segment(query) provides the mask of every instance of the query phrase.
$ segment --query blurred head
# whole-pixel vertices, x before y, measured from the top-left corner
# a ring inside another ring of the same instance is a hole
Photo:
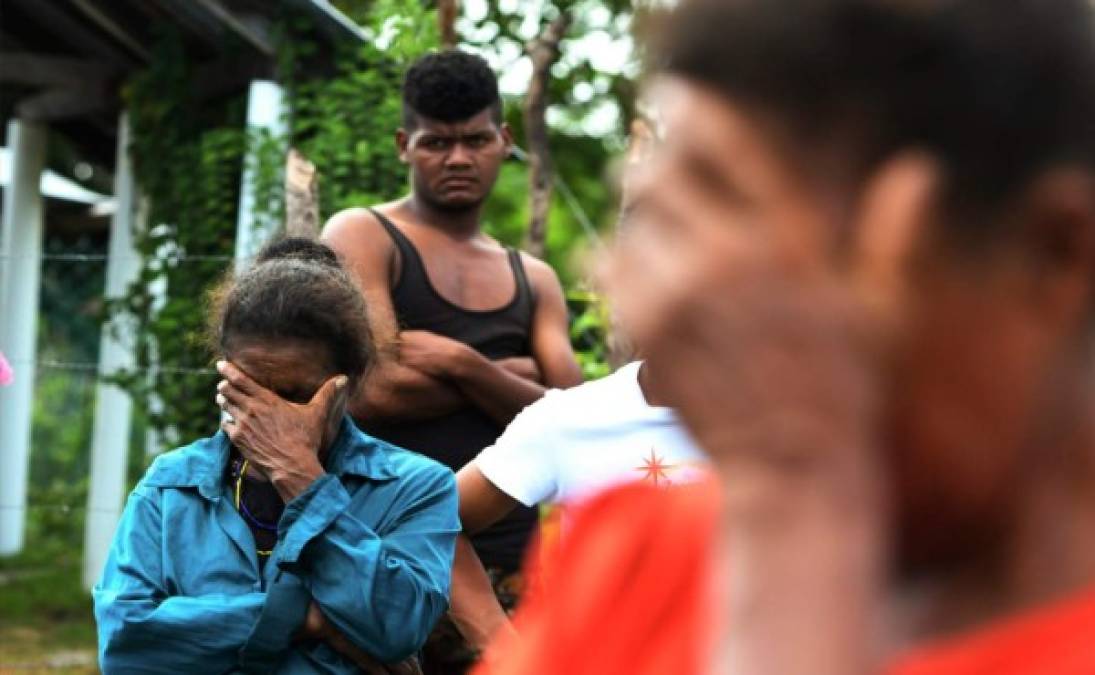
[[[448,50],[423,56],[406,73],[403,86],[403,124],[396,137],[400,158],[410,166],[413,189],[417,197],[439,210],[460,212],[476,208],[488,197],[497,177],[502,161],[508,156],[512,142],[511,133],[502,120],[502,106],[496,79],[488,64],[480,57],[456,50]]]
[[[706,282],[702,271],[716,269],[728,242],[765,247],[790,269],[839,282],[854,290],[889,328],[886,345],[887,437],[893,456],[895,494],[905,563],[941,562],[963,555],[1005,529],[1024,476],[1053,461],[1054,433],[1067,433],[1082,404],[1076,385],[1086,374],[1095,282],[1095,60],[1091,8],[1086,0],[685,0],[654,49],[661,76],[653,91],[662,116],[664,138],[633,183],[633,228],[657,254],[648,302],[656,318],[658,293],[684,293]]]
[[[287,238],[268,246],[260,252],[252,266],[222,283],[213,293],[210,317],[210,334],[213,347],[219,357],[231,361],[259,384],[273,391],[286,400],[301,404],[309,402],[324,382],[336,375],[347,375],[351,388],[364,376],[374,359],[375,349],[363,299],[358,289],[341,266],[334,252],[323,244],[303,238]]]

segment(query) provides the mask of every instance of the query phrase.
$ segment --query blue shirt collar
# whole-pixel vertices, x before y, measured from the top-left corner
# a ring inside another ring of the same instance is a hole
[[[225,468],[229,458],[231,443],[224,431],[219,431],[216,435],[175,451],[184,454],[176,461],[149,472],[144,481],[149,487],[196,487],[201,495],[209,499],[215,499],[221,495]],[[327,472],[337,476],[352,475],[378,481],[389,480],[397,477],[386,452],[386,444],[361,432],[348,416],[344,416],[336,439],[329,449],[324,467]]]

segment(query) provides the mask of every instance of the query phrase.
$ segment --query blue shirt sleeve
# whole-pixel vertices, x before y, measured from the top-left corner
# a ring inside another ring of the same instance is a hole
[[[309,591],[297,575],[278,569],[267,589],[266,601],[261,613],[240,653],[240,665],[244,672],[273,673],[283,661],[292,644],[293,638],[303,624],[312,599]]]
[[[460,529],[456,486],[453,474],[442,467],[433,465],[401,480],[388,511],[395,515],[383,532],[374,531],[352,512],[350,496],[336,476],[324,475],[288,505],[281,521],[282,539],[275,553],[278,565],[301,576],[309,586],[313,597],[329,620],[354,644],[383,662],[395,663],[417,652],[447,605],[455,538]]]
[[[94,608],[98,626],[100,666],[105,674],[128,673],[226,672],[236,666],[240,647],[244,644],[263,606],[265,594],[254,592],[238,595],[217,594],[194,597],[169,596],[163,585],[162,566],[162,525],[158,491],[138,487],[130,497],[121,518],[101,580],[93,590]]]

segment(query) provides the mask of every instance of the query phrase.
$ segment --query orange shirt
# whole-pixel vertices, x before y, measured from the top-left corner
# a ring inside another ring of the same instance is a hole
[[[718,509],[717,488],[713,480],[679,487],[659,488],[644,484],[628,484],[601,494],[575,509],[571,528],[543,567],[541,591],[525,598],[514,619],[520,638],[493,647],[474,675],[566,675],[626,673],[630,675],[658,675],[700,672],[709,652],[709,638],[715,634],[709,605],[711,596],[709,565]]]
[[[1095,675],[1095,589],[1055,604],[1006,620],[972,634],[925,647],[900,660],[888,671],[888,675]]]
[[[591,500],[574,514],[573,524],[552,563],[545,566],[543,592],[529,597],[518,611],[514,624],[522,637],[494,646],[474,675],[571,675],[600,674],[654,675],[704,673],[708,668],[718,632],[711,582],[712,545],[718,516],[718,487],[711,482],[665,490],[638,483],[617,488]],[[924,647],[894,662],[886,675],[1095,675],[1095,594],[1094,590],[1052,606],[1012,619],[964,637]]]

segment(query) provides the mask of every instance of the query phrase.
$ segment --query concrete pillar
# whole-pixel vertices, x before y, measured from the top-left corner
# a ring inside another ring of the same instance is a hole
[[[0,388],[0,555],[13,555],[23,549],[35,374],[37,329],[44,222],[40,182],[45,160],[47,130],[43,125],[13,119],[8,125],[7,136],[11,159],[11,181],[4,191],[2,222],[0,228],[0,350],[5,354],[15,372],[15,380],[10,386]]]
[[[90,475],[85,526],[83,581],[88,589],[97,581],[106,558],[125,498],[127,461],[131,427],[132,399],[122,388],[101,379],[133,367],[136,329],[135,317],[115,314],[102,328],[98,368],[100,379],[97,385],[90,462]],[[133,239],[137,228],[138,194],[128,151],[130,132],[127,117],[123,111],[118,123],[114,196],[117,207],[112,215],[104,297],[110,299],[122,297],[139,274],[141,261]]]
[[[256,207],[264,209],[267,213],[276,212],[275,204],[258,204],[260,196],[255,194],[255,179],[258,169],[259,156],[253,143],[249,143],[242,177],[238,215],[235,254],[237,268],[255,255],[270,238],[280,232],[282,224],[277,219],[256,212]],[[284,110],[284,93],[281,86],[271,81],[256,80],[251,82],[248,97],[247,126],[251,139],[264,132],[270,134],[283,147],[278,159],[278,171],[282,169],[287,132]]]

